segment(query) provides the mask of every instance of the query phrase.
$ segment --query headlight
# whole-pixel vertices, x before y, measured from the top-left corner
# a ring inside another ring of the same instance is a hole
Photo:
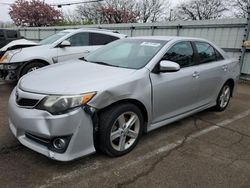
[[[49,112],[54,115],[57,115],[65,113],[77,107],[82,106],[86,104],[95,96],[96,92],[92,92],[81,95],[73,96],[49,96],[44,98],[36,107],[36,109],[45,110]]]
[[[10,62],[11,59],[15,54],[20,52],[21,50],[22,49],[18,49],[16,50],[12,50],[8,51],[4,54],[0,60],[0,63],[6,63]]]

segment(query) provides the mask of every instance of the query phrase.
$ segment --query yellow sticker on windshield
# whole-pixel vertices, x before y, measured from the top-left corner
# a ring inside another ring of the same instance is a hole
[[[140,44],[142,45],[140,46],[147,46],[154,47],[158,47],[162,44],[158,43],[146,42],[144,42]]]

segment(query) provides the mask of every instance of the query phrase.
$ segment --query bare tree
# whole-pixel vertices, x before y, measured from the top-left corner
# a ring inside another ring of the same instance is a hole
[[[91,3],[77,6],[75,12],[76,10],[75,17],[76,17],[81,20],[86,21],[84,22],[89,22],[98,23],[99,19],[100,19],[100,15],[98,11],[98,9],[102,6],[100,2],[96,3]]]
[[[246,18],[247,16],[247,7],[250,6],[250,1],[248,0],[233,0],[232,5],[232,7],[235,17],[239,17],[239,18],[241,17]]]
[[[180,19],[189,20],[201,20],[216,19],[222,17],[224,12],[228,10],[225,4],[224,0],[193,0],[183,3],[181,3],[178,7],[178,16]]]
[[[138,18],[139,13],[137,11],[135,7],[135,3],[129,0],[106,0],[102,5],[97,11],[99,12],[101,20],[102,21],[105,23],[129,23],[136,22]]]
[[[169,6],[169,2],[168,1],[158,0],[139,0],[137,4],[138,11],[140,15],[139,14],[140,20],[140,21],[144,23],[149,22],[157,22],[162,15],[164,14],[166,7],[167,6]]]

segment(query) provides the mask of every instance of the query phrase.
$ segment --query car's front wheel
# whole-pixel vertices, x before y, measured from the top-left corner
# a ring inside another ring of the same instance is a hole
[[[135,147],[139,140],[142,134],[143,124],[144,123],[142,114],[139,108],[133,104],[127,103],[112,106],[105,110],[100,114],[99,125],[99,149],[105,153],[111,156],[120,156],[125,154],[131,151]]]
[[[225,84],[224,85],[220,91],[220,92],[217,98],[217,102],[215,108],[216,111],[224,111],[227,107],[230,101],[232,90],[231,84],[227,83]]]
[[[43,67],[47,65],[46,64],[42,62],[38,61],[33,61],[35,62],[31,62],[24,66],[21,70],[18,76],[18,80],[19,79],[24,75],[28,73]]]

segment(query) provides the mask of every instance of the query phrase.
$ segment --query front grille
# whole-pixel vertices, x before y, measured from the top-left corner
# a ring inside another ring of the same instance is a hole
[[[25,98],[18,100],[17,103],[19,106],[30,107],[34,107],[39,101],[40,100],[32,99],[26,99]]]
[[[39,136],[34,135],[30,133],[26,132],[25,135],[27,138],[40,144],[48,147],[50,145],[51,141],[50,139],[41,137]]]

